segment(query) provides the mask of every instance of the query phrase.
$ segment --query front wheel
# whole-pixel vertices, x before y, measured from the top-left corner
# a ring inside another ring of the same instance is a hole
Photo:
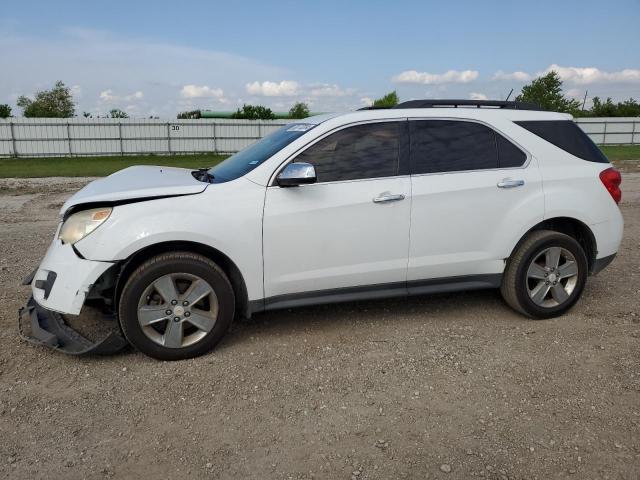
[[[581,245],[572,237],[555,231],[541,230],[532,232],[517,249],[508,261],[501,287],[502,296],[510,306],[524,315],[534,318],[549,318],[563,314],[577,302],[584,288],[588,274],[587,258]]]
[[[155,256],[143,263],[131,274],[122,292],[119,307],[119,319],[123,332],[130,343],[139,350],[152,357],[163,360],[178,360],[202,355],[212,349],[223,337],[234,317],[235,299],[231,284],[222,269],[207,257],[188,252],[174,252]]]

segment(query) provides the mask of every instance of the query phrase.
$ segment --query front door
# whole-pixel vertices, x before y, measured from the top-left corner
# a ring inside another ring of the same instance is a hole
[[[406,292],[406,281],[411,195],[410,177],[401,171],[401,160],[405,147],[406,121],[390,121],[354,125],[326,135],[299,154],[292,161],[312,163],[315,167],[318,181],[314,184],[287,188],[269,186],[266,193],[263,229],[264,255],[264,282],[267,307],[314,302],[321,297],[324,302],[356,295],[361,298],[364,290],[381,296]]]

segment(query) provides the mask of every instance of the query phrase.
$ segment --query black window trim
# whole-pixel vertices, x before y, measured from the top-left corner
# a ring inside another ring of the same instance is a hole
[[[531,162],[532,156],[530,152],[510,136],[506,134],[501,130],[497,128],[492,124],[478,119],[457,117],[437,117],[409,117],[407,122],[416,121],[427,121],[431,120],[442,121],[459,121],[477,123],[486,126],[497,134],[501,135],[522,151],[526,156],[526,160],[521,166],[513,167],[502,167],[482,169],[457,170],[453,171],[421,173],[410,173],[410,177],[415,177],[439,175],[465,173],[504,170],[515,170],[526,169]],[[497,138],[496,140],[496,149],[497,147]]]
[[[276,180],[277,176],[288,164],[293,162],[298,155],[318,142],[332,134],[347,128],[362,125],[378,123],[405,122],[405,130],[401,139],[405,141],[406,145],[401,144],[398,162],[399,162],[397,175],[382,177],[375,177],[356,179],[325,182],[317,182],[313,184],[303,185],[300,187],[311,187],[315,185],[320,185],[335,184],[399,178],[407,178],[410,176],[409,165],[409,133],[408,129],[409,125],[407,117],[397,117],[393,118],[389,118],[362,120],[343,124],[332,129],[311,140],[286,158],[274,171],[271,176],[267,185],[267,188],[275,187],[280,188]]]

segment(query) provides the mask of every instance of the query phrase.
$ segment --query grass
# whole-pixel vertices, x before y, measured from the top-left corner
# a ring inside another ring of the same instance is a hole
[[[0,178],[62,177],[95,177],[105,176],[132,165],[155,165],[190,168],[209,167],[214,165],[225,159],[226,155],[204,154],[200,155],[187,155],[163,156],[153,155],[131,156],[83,157],[25,158],[12,158],[0,159]]]
[[[605,154],[611,161],[630,160],[640,160],[640,145],[611,145],[607,146],[600,146],[601,149]]]
[[[12,158],[0,159],[0,178],[61,177],[105,176],[132,165],[155,165],[193,168],[213,166],[227,157],[223,155],[205,154],[183,155],[164,156],[154,155],[132,156],[83,157],[25,158]],[[626,170],[633,171],[640,169],[640,151],[640,145],[630,145],[622,146],[612,145],[600,147],[610,160]]]
[[[600,146],[601,149],[617,169],[624,173],[636,173],[640,172],[640,145],[611,145],[607,146]]]

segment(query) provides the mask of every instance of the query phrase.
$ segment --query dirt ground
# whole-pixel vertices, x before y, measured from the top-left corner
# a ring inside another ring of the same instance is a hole
[[[225,340],[209,355],[189,361],[162,363],[130,350],[111,357],[75,358],[23,343],[16,334],[16,313],[30,291],[18,282],[37,265],[53,235],[62,201],[87,180],[77,179],[1,180],[0,190],[0,477],[16,479],[177,478],[341,479],[442,478],[528,479],[569,478],[592,479],[640,479],[640,172],[624,176],[622,209],[626,223],[625,237],[618,257],[609,268],[589,281],[581,302],[563,318],[539,322],[527,320],[507,308],[495,290],[305,308],[260,314],[235,324]]]

